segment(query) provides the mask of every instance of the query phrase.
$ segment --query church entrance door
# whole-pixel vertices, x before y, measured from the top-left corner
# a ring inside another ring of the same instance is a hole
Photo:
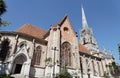
[[[88,74],[88,78],[90,78],[90,74]]]
[[[17,57],[16,57],[13,63],[12,73],[15,74],[21,74],[21,72],[24,72],[24,63],[25,63],[27,59],[26,59],[25,55],[21,55]]]
[[[16,64],[16,65],[15,69],[14,74],[17,74],[21,72],[22,64]]]

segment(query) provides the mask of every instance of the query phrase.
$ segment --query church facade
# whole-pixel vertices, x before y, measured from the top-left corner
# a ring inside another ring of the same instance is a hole
[[[61,70],[65,67],[66,67],[68,71],[72,76],[74,78],[104,78],[104,72],[108,73],[108,75],[112,77],[110,73],[110,68],[106,65],[108,65],[115,61],[113,56],[112,55],[108,55],[103,52],[99,50],[97,42],[94,36],[93,37],[93,32],[90,27],[89,29],[83,7],[82,10],[82,28],[80,31],[80,42],[78,39],[78,35],[73,29],[70,21],[68,17],[69,16],[66,16],[59,22],[55,25],[50,27],[51,28],[47,31],[43,29],[37,27],[30,24],[26,24],[17,30],[13,32],[9,31],[1,31],[0,34],[0,73],[4,74],[5,73],[10,75],[15,78],[55,78],[56,75],[60,73]]]

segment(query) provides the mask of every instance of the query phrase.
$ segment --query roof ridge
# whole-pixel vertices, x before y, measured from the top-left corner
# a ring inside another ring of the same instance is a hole
[[[64,19],[62,19],[56,24],[59,25],[61,26],[68,17],[68,15],[66,15],[62,18]]]
[[[30,24],[24,24],[23,26],[16,30],[16,32],[17,32],[30,35],[35,37],[38,38],[43,38],[43,36],[49,31],[42,29],[44,28],[40,28],[34,25]]]
[[[79,50],[79,51],[85,53],[90,54],[90,52],[85,45],[83,45],[79,43],[78,42]]]
[[[29,26],[39,29],[45,30],[46,32],[48,31],[44,29],[36,26],[32,24],[28,23],[25,24],[18,29],[16,30],[18,30],[23,27],[25,26]]]

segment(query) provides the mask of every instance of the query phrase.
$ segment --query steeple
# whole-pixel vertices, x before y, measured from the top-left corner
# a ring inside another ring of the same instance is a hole
[[[82,24],[83,28],[84,28],[88,27],[88,25],[85,14],[83,6],[82,7]]]
[[[90,28],[89,28],[85,14],[83,6],[81,7],[82,9],[82,29],[80,31],[80,42],[81,44],[86,46],[88,48],[91,53],[91,54],[96,52],[100,52],[99,51],[96,39],[94,38],[92,29]]]

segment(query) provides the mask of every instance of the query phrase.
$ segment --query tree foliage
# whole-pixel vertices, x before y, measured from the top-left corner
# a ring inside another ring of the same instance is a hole
[[[0,74],[0,78],[13,78],[9,76],[11,75],[4,74]]]
[[[120,76],[120,66],[118,66],[115,62],[111,62],[113,63],[109,65],[110,70],[111,74],[115,77],[113,78],[118,78],[116,77]]]
[[[1,16],[7,11],[6,7],[7,9],[6,4],[4,0],[0,0],[0,26],[6,26],[11,24],[11,23],[2,19]]]
[[[6,5],[4,1],[5,0],[0,0],[0,16],[4,14],[6,11]]]
[[[71,74],[68,72],[66,67],[64,67],[61,71],[55,78],[72,78]]]
[[[120,76],[120,66],[118,65],[114,62],[112,62],[112,63],[108,65],[108,66],[110,70],[110,74],[111,74],[113,78],[119,78]],[[104,72],[104,77],[107,78],[112,78],[110,77],[108,72]]]
[[[104,78],[110,78],[109,74],[105,72],[104,73]]]

